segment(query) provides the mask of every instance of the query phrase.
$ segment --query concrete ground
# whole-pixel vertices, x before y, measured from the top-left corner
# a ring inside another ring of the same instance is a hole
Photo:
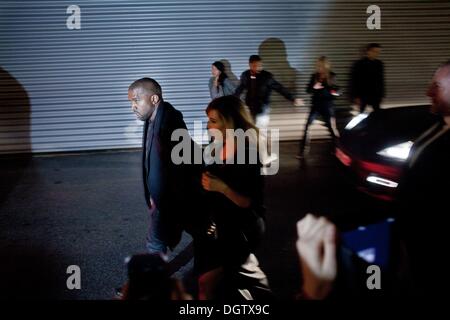
[[[57,299],[110,299],[114,294],[114,288],[118,287],[127,279],[124,258],[132,254],[145,252],[145,239],[148,220],[146,206],[143,196],[141,177],[140,151],[123,151],[42,156],[23,158],[4,157],[0,159],[0,271],[4,284],[0,298]],[[308,212],[322,213],[328,216],[344,230],[377,221],[389,215],[388,206],[357,192],[345,179],[327,141],[314,141],[311,146],[306,165],[301,167],[294,157],[297,152],[298,142],[284,142],[280,144],[280,169],[278,174],[266,178],[265,202],[267,209],[267,233],[264,241],[257,253],[262,269],[266,272],[275,295],[281,299],[291,299],[298,289],[299,283],[298,263],[295,251],[295,223]],[[189,280],[192,267],[190,239],[186,234],[181,243],[171,255],[177,276]],[[67,268],[72,264],[81,268],[81,290],[71,290],[66,288]]]

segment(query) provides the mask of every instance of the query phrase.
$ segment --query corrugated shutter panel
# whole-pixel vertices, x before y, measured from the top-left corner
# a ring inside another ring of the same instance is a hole
[[[182,111],[188,126],[192,129],[194,120],[205,120],[204,109],[210,100],[207,85],[210,74],[210,65],[214,60],[227,59],[231,66],[232,76],[238,77],[246,68],[249,55],[257,53],[262,55],[267,70],[272,71],[280,81],[307,99],[304,89],[317,57],[326,54],[332,62],[340,84],[346,86],[351,63],[358,58],[359,48],[369,42],[380,42],[384,48],[381,58],[385,62],[387,87],[385,105],[426,104],[425,89],[435,67],[450,55],[450,3],[446,1],[376,1],[381,9],[381,30],[367,30],[366,25],[366,8],[373,3],[366,1],[95,1],[33,1],[0,1],[0,58],[1,64],[0,153],[62,151],[140,147],[141,125],[133,117],[127,99],[127,87],[134,80],[144,76],[154,77],[162,85],[165,99]],[[280,128],[281,139],[299,139],[308,108],[294,108],[275,93],[272,105],[271,127]],[[81,7],[81,30],[66,29],[67,7],[74,4]],[[327,131],[317,123],[313,128],[313,137],[323,137]],[[348,107],[348,101],[343,97],[336,102],[339,107]]]

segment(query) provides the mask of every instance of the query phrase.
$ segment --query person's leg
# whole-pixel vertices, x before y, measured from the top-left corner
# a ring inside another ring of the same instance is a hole
[[[217,295],[216,290],[220,283],[223,278],[224,273],[222,267],[220,267],[209,271],[199,276],[198,284],[199,288],[199,300],[211,300],[215,299]]]
[[[339,135],[339,134],[336,128],[336,123],[335,125],[336,120],[334,116],[330,116],[327,118],[324,117],[326,126],[327,127],[332,139],[332,147],[331,154],[335,155],[336,140]]]
[[[304,151],[306,146],[308,142],[307,140],[308,138],[308,131],[309,127],[314,120],[316,116],[316,111],[313,109],[311,109],[310,113],[309,113],[307,121],[305,125],[303,138],[300,142],[300,145],[299,156],[302,157],[304,156]]]
[[[375,99],[372,103],[373,112],[374,111],[378,111],[380,109],[380,105],[381,101],[380,99]]]
[[[149,253],[161,253],[165,254],[167,251],[167,244],[164,238],[163,233],[163,229],[161,225],[160,213],[155,204],[150,210],[150,222],[146,246]]]
[[[360,113],[363,113],[365,111],[367,104],[367,102],[365,98],[360,98]]]
[[[339,135],[336,124],[336,121],[332,107],[333,106],[327,106],[322,109],[320,113],[324,121],[326,126],[330,133],[334,141],[335,137]]]
[[[340,134],[337,128],[336,119],[336,118],[333,114],[330,119],[332,130],[334,132],[334,136],[338,138],[340,137]]]
[[[259,113],[254,116],[255,122],[256,127],[257,127],[260,129],[267,129],[269,125],[270,121],[270,109],[269,107],[265,107],[262,112]]]
[[[278,159],[278,154],[272,152],[271,139],[269,127],[270,119],[270,108],[267,106],[263,108],[263,112],[257,115],[255,125],[259,128],[261,137],[265,140],[265,145],[261,147],[266,149],[261,151],[264,157],[262,162],[264,166],[270,166],[270,163]]]
[[[325,118],[324,116],[324,121],[327,128],[334,142],[335,137],[336,137],[334,129],[331,123],[331,118]]]

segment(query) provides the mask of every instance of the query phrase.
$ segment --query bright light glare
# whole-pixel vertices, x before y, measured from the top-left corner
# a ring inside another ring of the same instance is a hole
[[[375,176],[374,176],[371,175],[366,178],[366,181],[388,187],[392,188],[396,188],[398,185],[398,183],[393,181]]]
[[[401,143],[384,149],[376,153],[380,155],[381,155],[385,157],[398,159],[401,160],[405,160],[408,158],[413,142],[411,141],[406,141],[408,142]]]
[[[368,114],[364,113],[361,113],[356,116],[346,125],[345,130],[350,130],[354,128],[356,126],[362,121],[366,118],[367,118]]]

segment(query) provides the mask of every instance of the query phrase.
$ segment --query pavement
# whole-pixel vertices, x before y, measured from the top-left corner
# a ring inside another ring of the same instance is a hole
[[[18,157],[0,157],[0,271],[4,284],[0,299],[111,299],[114,295],[114,289],[122,285],[126,279],[125,258],[133,254],[145,252],[145,240],[148,222],[148,213],[143,195],[141,176],[141,158],[139,150]],[[280,142],[280,171],[275,175],[266,177],[265,202],[267,209],[267,231],[264,241],[256,253],[262,268],[266,273],[275,296],[282,300],[291,299],[298,290],[300,282],[298,260],[295,250],[296,232],[295,223],[309,212],[324,214],[336,223],[341,230],[350,230],[359,226],[376,222],[390,215],[389,206],[356,191],[346,179],[337,161],[331,153],[332,149],[329,141],[321,140],[312,142],[305,164],[300,165],[295,156],[298,150],[298,142]],[[191,238],[186,234],[170,257],[175,276],[192,284],[192,251]],[[72,265],[80,266],[81,275],[81,289],[69,290],[66,283],[69,276],[66,269]]]

